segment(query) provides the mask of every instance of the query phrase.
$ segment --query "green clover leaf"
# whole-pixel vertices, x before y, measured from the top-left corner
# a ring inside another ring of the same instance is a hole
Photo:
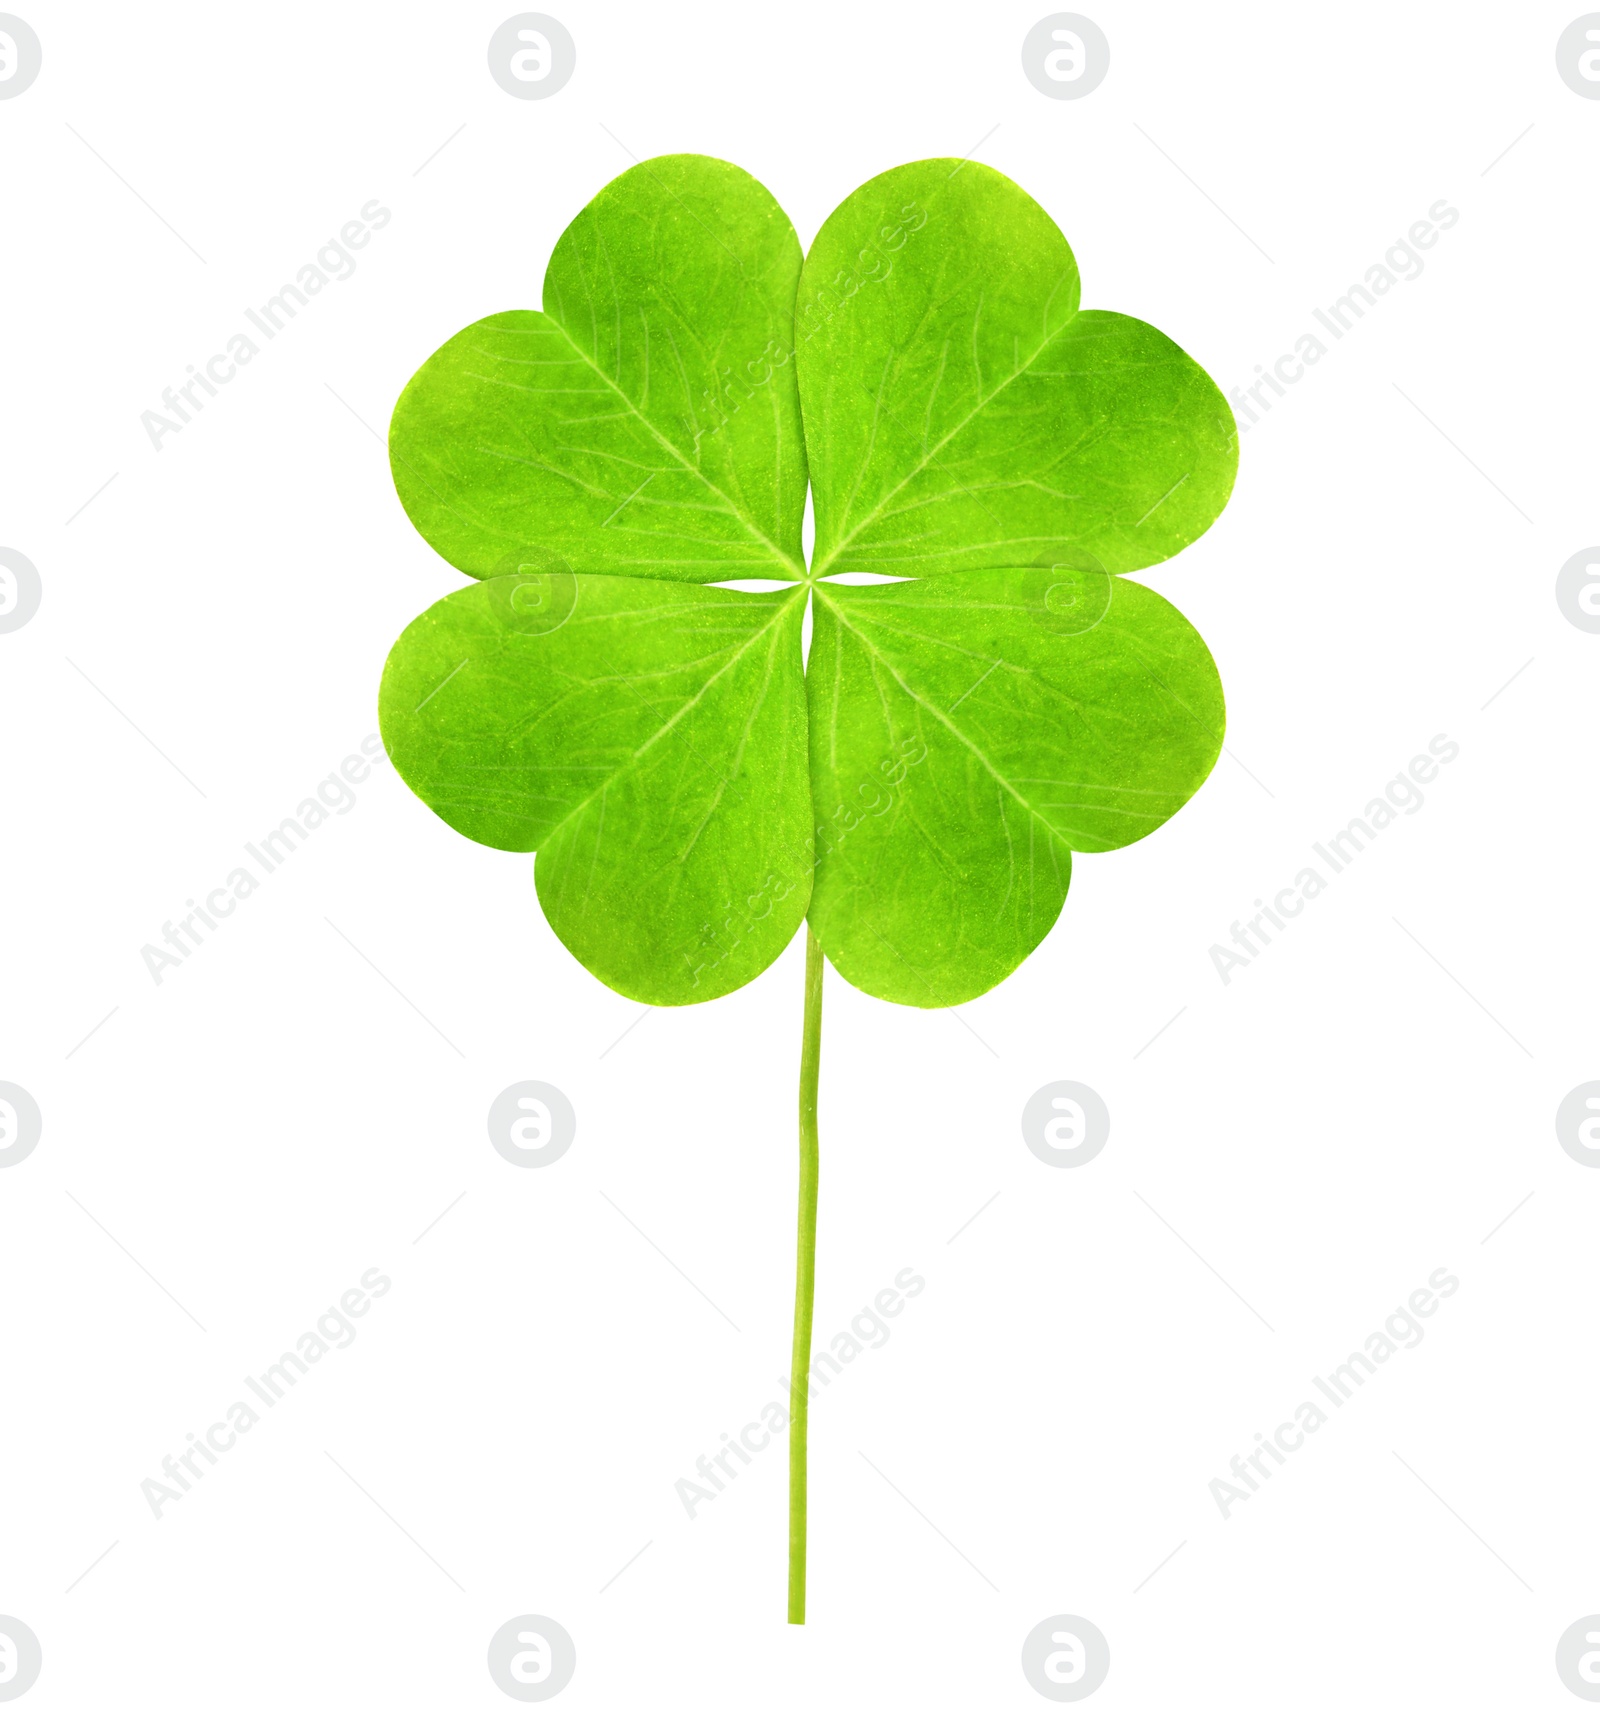
[[[1016,184],[976,162],[920,161],[877,176],[833,211],[804,259],[792,225],[767,191],[738,167],[702,156],[646,161],[606,186],[556,243],[539,311],[513,310],[469,325],[427,359],[398,400],[389,437],[395,484],[412,523],[445,560],[477,580],[420,615],[393,647],[379,694],[383,739],[399,773],[435,813],[474,841],[536,855],[534,883],[552,929],[585,968],[628,997],[665,1006],[715,999],[751,981],[808,923],[799,1270],[791,1444],[791,1620],[804,1619],[805,1420],[816,1194],[816,1110],[822,957],[868,994],[918,1007],[949,1007],[999,984],[1046,936],[1066,899],[1073,852],[1104,852],[1149,835],[1196,792],[1219,756],[1225,709],[1206,645],[1175,607],[1124,575],[1169,558],[1210,527],[1230,495],[1238,449],[1231,412],[1205,371],[1156,328],[1113,312],[1080,310],[1078,265],[1055,223]],[[814,554],[801,548],[807,490],[814,500]]]
[[[476,841],[536,853],[535,884],[552,928],[586,968],[629,997],[659,1005],[709,1000],[742,986],[776,958],[806,915],[835,968],[869,994],[921,1007],[965,1002],[1005,978],[1050,930],[1066,895],[1072,851],[1104,851],[1150,833],[1199,787],[1219,753],[1221,689],[1205,645],[1171,606],[1117,575],[1167,558],[1207,528],[1229,496],[1237,454],[1231,414],[1206,373],[1161,333],[1129,317],[1079,309],[1077,264],[1050,217],[1008,179],[976,163],[918,162],[872,179],[828,218],[807,259],[772,196],[736,166],[697,156],[646,161],[607,186],[565,231],[550,259],[542,311],[513,311],[474,323],[433,354],[402,393],[390,433],[395,485],[417,529],[449,562],[484,582],[440,601],[405,632],[388,660],[381,696],[382,733],[399,773],[440,817]],[[808,569],[799,540],[809,464],[817,547]],[[713,586],[755,578],[788,586],[763,596]],[[852,572],[916,580],[864,588],[834,581]],[[801,617],[814,597],[810,669],[801,660]]]

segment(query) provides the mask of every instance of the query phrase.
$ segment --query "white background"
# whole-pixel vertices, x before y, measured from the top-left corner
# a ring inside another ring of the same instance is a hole
[[[0,1072],[39,1100],[44,1142],[0,1181],[0,1293],[5,1311],[0,1604],[44,1641],[31,1709],[498,1711],[486,1642],[511,1615],[551,1614],[578,1643],[567,1710],[1043,1709],[1018,1666],[1022,1637],[1048,1614],[1087,1615],[1112,1645],[1097,1711],[1564,1710],[1554,1641],[1599,1604],[1595,1430],[1600,1181],[1556,1146],[1555,1104],[1600,1069],[1594,982],[1594,672],[1600,645],[1557,610],[1556,569],[1595,539],[1595,104],[1556,77],[1559,5],[1303,8],[1090,3],[1112,46],[1110,77],[1084,101],[1048,101],[1023,79],[1018,49],[1043,8],[558,4],[579,68],[554,99],[517,102],[490,81],[484,47],[508,6],[65,7],[27,2],[45,68],[1,113],[5,386],[0,537],[41,569],[41,611],[0,643],[6,874]],[[405,623],[460,582],[402,516],[379,441],[399,389],[426,355],[470,319],[532,305],[557,234],[630,157],[698,150],[740,162],[774,191],[807,243],[836,201],[884,167],[973,149],[1044,203],[1077,251],[1086,303],[1155,321],[1229,388],[1252,381],[1441,197],[1460,223],[1246,438],[1234,501],[1206,538],[1149,577],[1204,633],[1228,688],[1230,756],[1177,819],[1132,850],[1081,860],[1059,925],[1015,977],[956,1016],[902,1009],[826,984],[818,1342],[909,1265],[928,1287],[813,1408],[810,1624],[784,1625],[785,1463],[776,1444],[691,1523],[672,1486],[774,1397],[788,1368],[801,945],[735,998],[647,1016],[584,973],[542,923],[526,858],[472,846],[430,815],[386,766],[159,988],[139,954],[373,731],[380,665]],[[370,1266],[394,1281],[347,1351],[333,1353],[158,1522],[139,1490]],[[1224,986],[1207,952],[1441,732],[1461,756],[1268,951]],[[1462,1285],[1404,1351],[1226,1522],[1207,1488],[1440,1266]],[[394,216],[337,282],[157,454],[139,420],[374,197]],[[578,1143],[550,1169],[518,1172],[488,1147],[488,1103],[524,1077],[558,1084],[578,1109]],[[1091,1084],[1111,1108],[1111,1144],[1091,1166],[1052,1171],[1023,1148],[1022,1103],[1059,1077]]]

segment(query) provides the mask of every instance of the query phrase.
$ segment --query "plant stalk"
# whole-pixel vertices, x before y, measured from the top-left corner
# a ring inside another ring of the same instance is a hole
[[[799,1189],[795,1305],[790,1394],[788,1623],[805,1623],[807,1531],[807,1444],[819,1159],[817,1112],[821,1043],[821,1022],[824,961],[821,947],[808,923],[806,934],[805,996],[799,1100]]]

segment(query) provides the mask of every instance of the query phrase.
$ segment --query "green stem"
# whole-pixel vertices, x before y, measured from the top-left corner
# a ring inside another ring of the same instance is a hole
[[[817,1105],[821,1044],[821,1013],[824,961],[820,945],[808,924],[806,935],[805,998],[799,1104],[799,1197],[795,1301],[790,1404],[790,1481],[788,1622],[803,1625],[805,1618],[807,1527],[807,1441],[811,1342],[814,1294],[816,1220],[819,1168]]]

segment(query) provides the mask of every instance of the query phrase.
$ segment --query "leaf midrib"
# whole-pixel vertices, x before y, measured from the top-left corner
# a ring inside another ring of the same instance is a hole
[[[827,606],[839,622],[858,639],[874,660],[882,662],[902,691],[917,705],[927,710],[967,749],[976,757],[993,779],[1045,828],[1051,837],[1071,849],[1066,836],[1005,777],[982,749],[953,722],[945,711],[918,692],[903,677],[890,657],[878,647],[866,633],[850,621],[842,607],[826,594],[825,587],[819,584],[813,588],[818,601]]]
[[[1080,311],[1074,310],[1073,315],[1055,329],[1044,335],[1022,364],[997,387],[983,397],[931,448],[925,448],[922,456],[893,487],[882,496],[870,512],[843,537],[829,549],[825,558],[813,568],[813,576],[820,577],[834,564],[859,535],[878,519],[889,504],[910,482],[934,463],[938,454],[1007,389],[1028,372],[1044,350],[1079,318]],[[864,468],[858,473],[855,488],[859,489]]]
[[[794,590],[778,600],[771,616],[758,627],[670,718],[634,750],[632,754],[557,822],[540,842],[540,851],[552,845],[566,828],[631,769],[640,762],[641,758],[698,706],[716,683],[739,663],[751,649],[791,612],[797,600],[803,599],[806,586],[798,584]],[[764,699],[771,679],[764,683],[760,701]]]
[[[770,550],[780,565],[797,577],[805,577],[805,569],[780,548],[743,509],[696,464],[691,464],[674,444],[663,435],[630,397],[579,343],[565,325],[546,311],[549,320],[591,372],[606,384],[659,445],[688,473],[700,481],[707,490],[723,502],[728,514],[757,541]]]

